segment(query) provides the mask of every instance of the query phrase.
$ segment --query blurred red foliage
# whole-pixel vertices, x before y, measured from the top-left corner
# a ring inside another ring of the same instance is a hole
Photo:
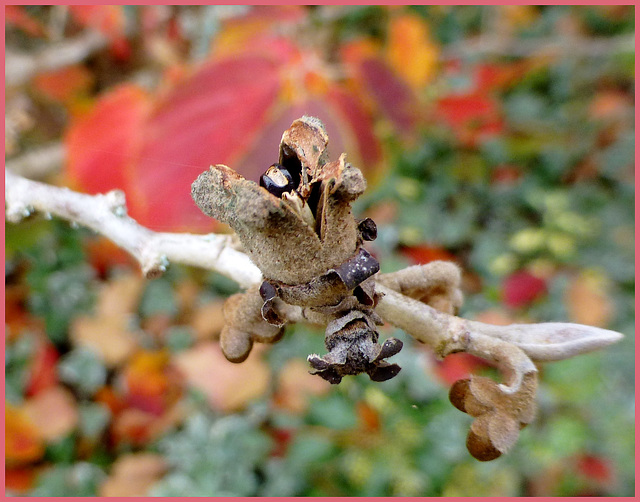
[[[527,271],[522,270],[515,272],[507,277],[503,282],[502,287],[502,300],[508,307],[517,308],[526,306],[546,294],[547,290],[547,286],[545,280],[534,275]]]

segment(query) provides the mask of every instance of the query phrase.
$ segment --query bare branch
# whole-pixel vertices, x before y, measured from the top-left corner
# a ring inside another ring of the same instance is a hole
[[[161,274],[172,261],[215,271],[227,276],[246,288],[260,282],[262,274],[245,254],[233,248],[231,236],[211,234],[165,233],[154,232],[142,226],[126,215],[124,192],[114,190],[105,194],[87,195],[29,180],[5,170],[6,219],[14,223],[36,211],[55,216],[83,225],[105,236],[133,255],[139,262],[145,275],[150,278]],[[468,352],[498,363],[506,376],[503,392],[513,392],[519,388],[523,376],[535,370],[534,361],[557,361],[605,347],[620,340],[623,335],[610,330],[569,323],[514,324],[507,326],[495,326],[450,315],[392,289],[390,280],[382,280],[376,284],[376,291],[382,294],[375,311],[385,320],[404,330],[417,340],[431,346],[440,357],[456,352]],[[312,312],[282,303],[279,308],[290,321],[314,321]]]
[[[11,222],[16,222],[36,211],[56,216],[87,227],[108,238],[135,257],[147,277],[155,277],[165,271],[170,262],[176,262],[216,271],[236,281],[244,288],[261,281],[261,273],[245,254],[232,248],[231,236],[211,234],[202,235],[154,232],[142,226],[127,216],[124,193],[116,189],[105,194],[93,195],[81,194],[65,188],[56,187],[29,180],[5,170],[5,193],[6,219]]]
[[[380,284],[376,284],[376,290],[384,295],[379,301],[376,310],[385,320],[403,329],[417,340],[432,346],[441,357],[453,352],[462,351],[474,353],[478,344],[485,339],[506,342],[520,348],[529,357],[535,361],[557,361],[602,348],[621,340],[623,335],[617,332],[600,328],[570,323],[513,324],[506,326],[498,326],[465,319],[443,313],[423,303],[400,294]]]

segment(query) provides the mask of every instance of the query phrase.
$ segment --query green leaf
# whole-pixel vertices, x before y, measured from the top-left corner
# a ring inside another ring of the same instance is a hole
[[[79,462],[71,466],[56,466],[47,470],[38,478],[35,489],[30,492],[29,496],[40,497],[87,497],[96,496],[99,485],[103,482],[106,477],[105,473],[98,467],[92,464],[84,462]]]
[[[58,367],[58,375],[62,381],[72,386],[82,394],[87,396],[91,396],[106,383],[107,371],[104,364],[96,354],[89,349],[81,347],[73,350],[61,358]]]

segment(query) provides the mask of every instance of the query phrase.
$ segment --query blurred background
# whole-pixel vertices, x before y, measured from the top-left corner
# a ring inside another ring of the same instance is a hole
[[[201,214],[190,199],[190,182],[211,163],[225,163],[255,181],[277,158],[280,136],[293,120],[306,113],[320,117],[328,128],[332,159],[343,153],[366,174],[370,187],[355,209],[378,222],[379,238],[369,246],[387,272],[437,259],[456,261],[464,271],[465,302],[459,315],[491,323],[571,321],[624,332],[625,340],[603,351],[541,366],[537,419],[522,432],[514,450],[490,463],[477,462],[466,452],[465,439],[471,419],[448,403],[448,387],[468,374],[496,374],[484,361],[461,353],[440,361],[400,331],[384,326],[380,335],[401,337],[406,347],[395,359],[404,370],[389,382],[373,383],[363,374],[335,386],[307,373],[306,355],[324,351],[322,329],[291,326],[278,344],[258,347],[247,361],[237,366],[224,360],[218,345],[224,299],[238,288],[219,274],[173,265],[162,279],[145,280],[129,255],[87,230],[38,215],[6,228],[5,449],[7,494],[49,496],[226,496],[630,496],[634,494],[634,6],[353,7],[249,6],[5,6],[5,147],[7,168],[25,176],[89,193],[124,189],[130,214],[145,226],[161,231],[224,232],[228,229]]]

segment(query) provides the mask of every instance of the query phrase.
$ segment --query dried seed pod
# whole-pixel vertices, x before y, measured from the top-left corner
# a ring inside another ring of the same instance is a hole
[[[366,184],[361,171],[347,163],[344,153],[335,161],[329,163],[327,151],[328,138],[322,122],[312,117],[304,117],[295,121],[282,137],[278,163],[270,167],[260,179],[261,188],[224,165],[212,166],[209,171],[201,174],[192,185],[192,197],[203,212],[228,224],[234,229],[246,252],[261,270],[265,279],[258,293],[242,304],[251,306],[251,321],[259,315],[271,329],[280,329],[287,321],[277,308],[279,302],[302,307],[309,317],[320,318],[330,325],[354,312],[357,317],[337,330],[328,326],[325,341],[329,353],[322,358],[315,356],[310,359],[315,371],[330,381],[337,382],[345,375],[367,372],[373,380],[384,380],[396,375],[400,368],[382,360],[400,350],[401,343],[391,342],[383,349],[378,343],[378,334],[374,326],[381,320],[373,311],[377,300],[374,283],[370,278],[380,270],[377,260],[361,247],[363,240],[373,240],[376,234],[375,224],[370,218],[357,223],[351,211],[351,204],[365,190]],[[229,316],[230,327],[224,332],[223,349],[230,360],[239,360],[247,354],[258,330],[256,326],[235,326],[235,317]],[[255,300],[256,295],[263,301],[259,307]]]

